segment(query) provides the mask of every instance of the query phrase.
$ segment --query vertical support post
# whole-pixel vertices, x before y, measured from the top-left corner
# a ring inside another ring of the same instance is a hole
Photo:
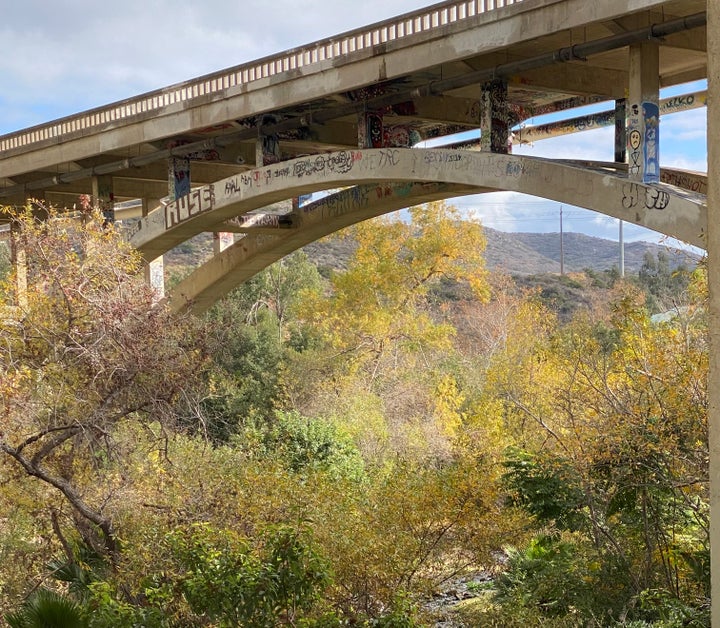
[[[626,99],[619,99],[615,101],[615,111],[614,115],[615,125],[615,155],[614,160],[618,163],[625,163],[627,159],[627,142]]]
[[[262,125],[267,124],[272,124],[277,122],[277,118],[274,116],[263,116],[261,124],[258,125],[258,136],[256,142],[256,167],[277,163],[281,160],[280,142],[279,135],[272,133],[267,134],[262,132]]]
[[[217,255],[229,247],[234,243],[234,234],[231,232],[213,232],[213,251],[214,255]]]
[[[27,307],[28,302],[27,298],[28,288],[28,277],[27,254],[23,238],[16,225],[11,225],[10,253],[11,257],[11,262],[15,272],[15,305],[23,309]]]
[[[384,146],[384,123],[382,114],[378,112],[367,111],[358,114],[358,148],[380,148]]]
[[[481,150],[504,154],[508,154],[510,141],[509,128],[508,93],[506,80],[495,79],[482,85],[481,105]]]
[[[615,162],[620,163],[626,163],[627,159],[627,136],[626,103],[626,99],[618,99],[615,103]],[[625,277],[624,235],[623,232],[623,221],[619,219],[619,231],[618,235],[619,245],[619,269],[620,277]]]
[[[108,175],[92,176],[92,195],[95,202],[100,210],[103,214],[106,224],[113,224],[115,220],[114,211],[114,204],[113,181],[112,176]]]
[[[190,178],[190,160],[186,158],[178,158],[172,157],[169,160],[168,173],[168,195],[171,202],[190,193],[191,189]]]
[[[148,263],[145,269],[145,281],[150,286],[154,293],[157,301],[161,300],[165,296],[164,281],[164,257],[161,255]],[[142,198],[142,217],[147,216],[150,210],[160,204],[160,199],[154,199]]]
[[[707,180],[708,187],[707,204],[707,257],[709,300],[709,350],[708,399],[710,518],[711,586],[712,627],[720,628],[720,145],[716,140],[720,135],[720,3],[712,1],[707,3],[707,31],[708,94],[707,107],[708,165]]]
[[[168,198],[170,202],[187,195],[191,193],[190,159],[186,157],[171,157],[168,161]],[[158,300],[162,299],[165,295],[164,276],[164,262],[162,257],[154,259],[150,267],[150,273],[151,285]]]
[[[629,72],[629,95],[627,140],[629,163],[629,177],[633,180],[648,183],[658,183],[660,174],[659,148],[659,46],[655,42],[648,41],[630,45]]]

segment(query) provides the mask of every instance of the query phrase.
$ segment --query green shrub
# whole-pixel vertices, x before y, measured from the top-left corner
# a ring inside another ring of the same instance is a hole
[[[506,454],[504,465],[507,470],[503,477],[506,486],[511,490],[514,503],[522,507],[536,518],[541,524],[552,523],[558,528],[572,531],[580,529],[584,525],[586,518],[584,513],[585,501],[583,492],[578,483],[578,477],[568,462],[558,458],[545,458],[520,449],[510,449]]]
[[[364,465],[360,453],[350,439],[341,434],[336,425],[326,421],[304,417],[295,412],[278,412],[273,423],[264,434],[264,446],[269,456],[276,457],[294,472],[323,471],[339,479],[361,480],[364,476]]]
[[[497,590],[494,600],[506,608],[521,607],[536,608],[547,616],[563,616],[578,608],[587,608],[589,599],[592,595],[592,588],[584,568],[582,558],[578,556],[577,547],[572,543],[563,540],[557,536],[543,535],[534,538],[523,551],[513,548],[506,549],[508,556],[507,570],[499,576],[496,582]]]

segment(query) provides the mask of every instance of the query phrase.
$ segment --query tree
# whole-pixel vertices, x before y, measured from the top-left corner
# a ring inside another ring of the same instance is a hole
[[[205,417],[204,432],[215,442],[224,442],[244,426],[272,422],[276,410],[285,407],[281,377],[287,354],[304,350],[311,340],[309,330],[300,326],[292,316],[292,311],[301,294],[320,290],[320,277],[316,268],[303,252],[296,252],[266,269],[236,289],[211,309],[207,316],[213,339],[213,361],[215,368],[209,377],[209,394],[202,404]]]
[[[562,329],[551,330],[544,342],[532,345],[526,361],[502,355],[491,367],[488,382],[498,387],[485,393],[499,401],[495,408],[515,437],[517,448],[508,452],[506,480],[510,499],[534,517],[539,535],[551,534],[538,553],[532,545],[516,557],[505,585],[514,589],[512,598],[537,601],[535,590],[520,590],[525,586],[536,587],[536,577],[545,578],[549,569],[569,569],[583,576],[582,600],[587,614],[653,620],[662,618],[662,608],[643,608],[644,600],[670,599],[688,617],[702,614],[708,590],[706,567],[708,540],[706,401],[707,344],[700,301],[696,301],[685,316],[661,325],[651,324],[638,290],[623,286],[608,311],[581,317]],[[560,599],[544,599],[545,609],[556,608]],[[556,551],[572,550],[558,563]],[[703,295],[701,286],[690,293]]]
[[[332,291],[330,295],[308,294],[299,307],[300,313],[309,322],[321,329],[334,349],[353,361],[356,368],[366,366],[371,379],[383,362],[392,356],[396,349],[420,350],[423,346],[446,345],[453,332],[450,326],[433,320],[427,309],[430,288],[444,278],[468,282],[476,294],[485,297],[488,291],[482,253],[485,243],[480,225],[473,221],[461,221],[457,210],[440,201],[409,209],[411,220],[408,224],[398,219],[378,219],[359,224],[352,232],[358,246],[346,272],[334,274],[331,279]]]
[[[384,218],[362,223],[350,230],[358,245],[345,271],[332,274],[327,293],[304,293],[297,307],[298,316],[320,336],[321,346],[300,356],[288,365],[288,387],[293,391],[299,411],[310,416],[336,416],[340,422],[353,423],[346,409],[372,406],[380,409],[379,430],[388,432],[389,448],[423,455],[430,449],[441,455],[447,455],[447,430],[436,421],[440,414],[436,392],[452,387],[441,366],[452,352],[454,329],[446,313],[433,302],[433,289],[445,281],[461,282],[480,298],[485,298],[489,291],[482,253],[485,243],[480,224],[473,220],[462,220],[458,211],[442,201],[410,208],[408,222],[397,218]],[[378,441],[365,434],[360,437],[368,443]]]
[[[153,304],[153,294],[140,275],[141,259],[97,213],[82,221],[51,210],[46,220],[37,220],[29,210],[12,215],[17,225],[17,245],[28,252],[29,285],[13,315],[0,321],[0,451],[5,472],[36,479],[53,490],[42,495],[54,532],[72,562],[73,557],[62,512],[69,505],[68,518],[84,543],[112,561],[118,555],[119,541],[107,499],[122,483],[121,471],[109,482],[95,484],[93,479],[119,460],[113,435],[118,425],[132,420],[166,426],[174,421],[173,405],[179,396],[189,392],[189,384],[206,363],[199,326],[190,319],[175,319],[164,308]],[[10,295],[13,276],[2,293]],[[57,494],[65,499],[58,507]]]
[[[671,268],[669,255],[664,251],[660,250],[655,258],[649,250],[644,254],[643,263],[638,274],[638,280],[641,287],[648,293],[648,309],[653,313],[657,313],[679,305],[686,300],[685,293],[691,280],[691,273],[687,266],[682,264],[675,268]]]

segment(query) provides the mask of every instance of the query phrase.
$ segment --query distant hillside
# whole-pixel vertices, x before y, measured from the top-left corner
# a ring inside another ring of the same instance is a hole
[[[560,242],[559,233],[510,233],[498,231],[485,227],[484,231],[487,239],[486,257],[488,268],[501,270],[510,275],[533,275],[560,272]],[[577,233],[565,233],[564,238],[564,269],[566,273],[578,272],[588,268],[597,271],[608,270],[619,266],[619,251],[618,242]],[[323,274],[327,275],[330,271],[344,269],[355,248],[352,238],[330,237],[303,248],[311,260],[316,263]],[[625,244],[625,269],[627,274],[636,274],[642,265],[645,252],[650,251],[655,257],[662,250],[670,257],[672,267],[684,264],[693,267],[699,259],[667,246],[644,242],[633,242]],[[208,234],[202,234],[176,248],[165,257],[169,266],[194,267],[212,254],[212,241]]]
[[[486,259],[490,268],[501,269],[512,275],[524,275],[544,273],[558,273],[560,269],[560,233],[509,233],[497,231],[486,227],[484,231],[487,239]],[[565,272],[581,271],[587,268],[598,271],[607,270],[619,266],[619,247],[618,242],[577,233],[564,233],[563,238],[564,266]],[[672,266],[683,264],[693,266],[699,261],[697,257],[670,247],[647,242],[630,242],[624,246],[625,269],[628,274],[637,274],[642,265],[645,253],[649,251],[656,257],[661,250],[669,256]]]
[[[503,271],[511,275],[531,275],[560,272],[560,233],[507,233],[485,227],[484,231],[487,240],[486,259],[489,268]],[[618,242],[577,233],[565,233],[564,238],[564,269],[566,273],[578,272],[588,268],[597,271],[609,270],[619,266],[619,247]],[[308,245],[305,250],[309,257],[324,271],[343,269],[354,248],[352,239],[331,238]],[[625,269],[627,274],[637,274],[641,267],[645,253],[649,251],[656,257],[660,250],[667,254],[673,267],[683,264],[693,267],[699,259],[685,252],[662,245],[646,242],[625,243]]]

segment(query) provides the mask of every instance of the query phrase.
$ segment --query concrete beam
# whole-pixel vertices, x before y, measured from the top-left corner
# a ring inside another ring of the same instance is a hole
[[[237,216],[222,224],[222,230],[237,233],[275,233],[280,229],[290,229],[294,227],[293,218],[292,214],[262,213],[250,213]]]
[[[629,68],[629,93],[627,101],[627,128],[629,176],[634,180],[652,183],[659,181],[660,169],[659,149],[660,145],[659,78],[659,45],[655,42],[650,41],[634,44],[630,47]]]
[[[515,142],[520,143],[527,143],[574,133],[581,132],[615,124],[615,111],[609,109],[602,112],[562,120],[541,125],[526,126],[515,131]],[[707,100],[707,91],[700,91],[667,98],[660,100],[659,109],[660,115],[685,111],[706,106]]]
[[[480,125],[481,105],[479,98],[462,98],[447,96],[427,96],[414,99],[412,103],[412,112],[400,118],[400,120],[415,119],[423,121],[429,121],[452,125],[457,124],[476,127]]]
[[[706,27],[702,27],[689,32],[681,32],[666,36],[662,43],[662,48],[674,48],[687,51],[694,51],[703,53],[707,53],[707,31]]]
[[[597,95],[603,96],[610,100],[624,98],[628,75],[626,71],[610,69],[572,63],[568,63],[526,72],[519,76],[510,78],[510,85],[515,84],[540,91],[545,90],[566,93]]]

